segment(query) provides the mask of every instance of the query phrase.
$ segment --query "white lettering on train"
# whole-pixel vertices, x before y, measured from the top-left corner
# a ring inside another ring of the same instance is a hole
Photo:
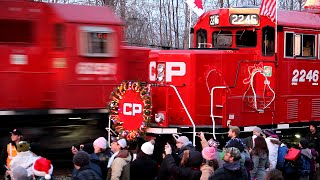
[[[99,75],[115,75],[117,71],[117,64],[115,63],[92,63],[80,62],[75,66],[75,70],[77,74],[83,74],[90,75],[88,74]]]

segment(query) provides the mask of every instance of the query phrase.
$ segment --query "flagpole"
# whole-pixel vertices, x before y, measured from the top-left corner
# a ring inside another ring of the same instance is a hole
[[[191,16],[192,18],[191,14],[192,16],[191,9],[190,7],[189,9],[189,27],[188,31],[189,35],[189,48],[191,48]]]
[[[276,1],[276,5],[275,9],[276,7],[275,21],[275,55],[277,55],[278,47],[278,40],[277,35],[278,37],[277,31],[278,33],[277,26],[277,22],[278,24],[277,19],[278,13],[277,12],[278,10],[277,5],[278,7],[277,0]]]

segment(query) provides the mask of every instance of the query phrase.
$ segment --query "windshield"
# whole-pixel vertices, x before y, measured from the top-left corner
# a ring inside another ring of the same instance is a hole
[[[16,20],[0,19],[0,43],[32,43],[33,41],[32,23],[31,21],[23,20]]]

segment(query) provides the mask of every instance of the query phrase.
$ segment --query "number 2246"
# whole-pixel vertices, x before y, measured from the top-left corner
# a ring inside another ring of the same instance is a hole
[[[312,81],[313,83],[317,83],[319,79],[319,71],[317,70],[309,70],[307,74],[307,71],[303,69],[299,71],[300,70],[295,69],[292,74],[293,74],[292,81],[292,83],[297,84],[295,83],[302,82],[306,82],[307,79],[309,83],[310,82]]]

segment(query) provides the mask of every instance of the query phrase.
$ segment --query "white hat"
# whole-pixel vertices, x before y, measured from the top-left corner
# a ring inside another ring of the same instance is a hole
[[[154,143],[156,143],[152,140],[148,142],[146,142],[141,146],[141,150],[146,154],[148,155],[152,155],[154,150]]]
[[[120,139],[116,142],[123,148],[126,148],[127,147],[127,143],[125,139]]]
[[[190,145],[190,143],[189,139],[185,136],[181,136],[175,141],[182,143],[184,147],[185,146],[188,145],[189,143]]]
[[[93,143],[93,145],[98,147],[102,149],[106,149],[107,145],[107,141],[104,137],[100,137],[96,139]]]

